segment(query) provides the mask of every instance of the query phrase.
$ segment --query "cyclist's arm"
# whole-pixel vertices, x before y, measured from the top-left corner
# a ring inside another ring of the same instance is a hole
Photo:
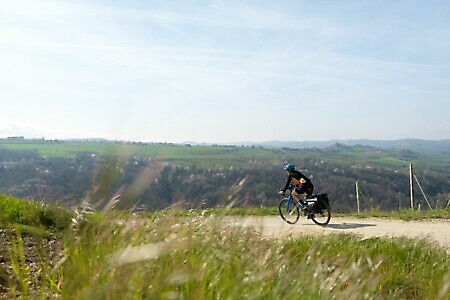
[[[291,182],[291,176],[288,176],[287,182],[286,183],[283,189],[282,190],[283,193],[285,193],[285,192],[288,188]]]

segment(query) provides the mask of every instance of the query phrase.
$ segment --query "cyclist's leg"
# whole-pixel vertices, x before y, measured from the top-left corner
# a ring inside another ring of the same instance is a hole
[[[305,199],[311,197],[312,193],[313,195],[314,187],[314,186],[311,182],[307,182],[303,184],[302,185],[299,189],[298,186],[294,191],[301,195],[302,194],[304,194]]]
[[[298,192],[302,194],[305,200],[311,197],[313,193],[314,189],[314,187],[312,183],[308,182],[306,183],[304,183],[298,191]],[[309,216],[308,217],[308,219],[311,219],[313,214],[313,207],[309,205],[305,202],[306,207],[305,210],[305,215]]]
[[[296,187],[292,192],[293,197],[297,200],[303,205],[307,205],[306,204],[303,200],[300,195],[304,194],[303,193],[301,190],[301,188]]]

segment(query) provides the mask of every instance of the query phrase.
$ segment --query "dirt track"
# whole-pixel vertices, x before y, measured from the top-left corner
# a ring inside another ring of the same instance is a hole
[[[315,225],[312,221],[301,217],[297,224],[291,225],[284,222],[280,217],[276,216],[256,217],[250,216],[248,217],[226,217],[225,222],[231,225],[253,227],[264,236],[277,238],[284,237],[291,235],[294,236],[316,234],[349,233],[359,235],[362,237],[396,237],[405,236],[409,238],[416,238],[425,239],[442,247],[450,254],[450,220],[414,221],[407,221],[372,218],[361,219],[355,218],[332,218],[328,226],[322,227]]]

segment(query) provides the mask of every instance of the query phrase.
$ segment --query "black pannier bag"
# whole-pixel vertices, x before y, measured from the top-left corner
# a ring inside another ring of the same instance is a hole
[[[316,196],[318,200],[323,200],[321,201],[317,201],[315,204],[314,211],[316,212],[320,212],[326,209],[325,205],[323,205],[322,201],[328,205],[329,208],[329,201],[328,196],[325,192],[324,194],[320,194]]]

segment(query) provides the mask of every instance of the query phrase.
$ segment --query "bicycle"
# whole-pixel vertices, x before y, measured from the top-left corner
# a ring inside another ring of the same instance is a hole
[[[289,224],[294,224],[298,222],[300,215],[301,210],[307,218],[312,220],[316,225],[324,226],[328,224],[331,218],[331,213],[328,196],[327,194],[312,195],[311,197],[305,199],[307,205],[304,205],[294,198],[292,194],[293,186],[288,188],[289,194],[287,198],[282,199],[279,204],[279,211],[281,218]]]

